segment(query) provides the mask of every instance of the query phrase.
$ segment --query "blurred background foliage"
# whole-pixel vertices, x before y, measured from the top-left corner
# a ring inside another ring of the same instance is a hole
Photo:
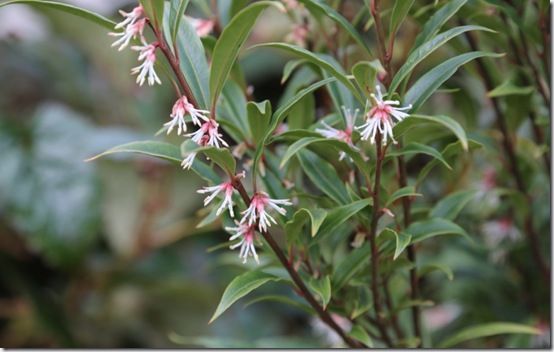
[[[200,216],[207,214],[196,191],[203,184],[193,173],[185,172],[159,160],[133,156],[118,156],[86,164],[84,159],[127,141],[149,139],[168,118],[174,96],[168,83],[157,89],[139,88],[129,74],[136,55],[110,49],[111,39],[103,28],[65,14],[18,5],[0,9],[0,245],[0,346],[5,347],[162,347],[191,346],[224,347],[326,347],[333,343],[333,335],[302,311],[277,303],[237,304],[212,325],[207,324],[227,283],[244,269],[236,255],[216,247],[228,238],[216,224],[196,229]],[[453,280],[439,271],[424,277],[421,295],[430,301],[424,312],[424,324],[435,341],[474,323],[500,320],[529,324],[541,329],[541,336],[503,336],[487,339],[485,347],[537,347],[550,345],[550,289],[540,278],[518,224],[522,222],[494,185],[509,184],[509,175],[499,159],[491,104],[474,64],[469,64],[445,84],[427,105],[428,112],[450,115],[463,125],[470,137],[486,145],[457,163],[457,172],[434,171],[422,191],[435,200],[462,186],[472,193],[457,220],[481,246],[472,246],[462,239],[446,239],[429,242],[421,248],[420,261],[440,262],[451,267]],[[545,147],[534,143],[526,114],[531,107],[549,140],[549,111],[526,78],[529,67],[516,65],[506,30],[494,1],[471,1],[457,17],[498,30],[499,35],[480,35],[480,45],[492,51],[508,53],[505,58],[494,61],[494,79],[513,91],[510,99],[503,100],[511,130],[518,130],[520,159],[533,195],[536,225],[545,254],[550,247],[550,179],[539,162]],[[241,63],[256,100],[270,99],[274,104],[283,96],[282,70],[289,58],[268,50],[252,50],[242,56]],[[257,23],[249,44],[284,40],[294,27],[289,16],[269,9]],[[416,1],[409,18],[398,33],[395,62],[401,62],[425,17],[444,1]],[[113,18],[119,8],[133,7],[134,1],[72,1],[76,4]],[[523,6],[523,36],[533,43],[542,40],[535,6]],[[431,56],[421,67],[421,73],[467,45],[462,36]],[[362,0],[332,1],[347,19],[359,15],[369,18]],[[198,0],[191,5],[190,16],[207,17],[211,2]],[[284,287],[270,284],[252,296],[277,293],[298,299]],[[410,139],[423,140],[430,130],[414,129]],[[357,27],[373,47],[373,33],[361,24]],[[405,282],[395,277],[390,290],[405,290]],[[318,36],[315,21],[310,20],[312,41],[325,40]],[[306,78],[297,74],[297,85]],[[417,161],[409,166],[418,169]]]

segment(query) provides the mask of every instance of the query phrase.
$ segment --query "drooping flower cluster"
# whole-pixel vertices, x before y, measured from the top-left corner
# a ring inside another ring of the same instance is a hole
[[[383,145],[386,145],[389,136],[394,144],[397,141],[394,138],[392,129],[397,121],[398,123],[410,115],[403,111],[406,111],[412,108],[411,104],[405,107],[394,107],[400,105],[400,101],[390,100],[384,100],[384,99],[379,86],[376,86],[377,95],[371,93],[371,97],[373,101],[373,106],[366,115],[366,123],[356,127],[360,132],[362,140],[370,139],[371,143],[374,144],[377,133],[381,133]],[[392,119],[396,119],[396,122]]]
[[[142,45],[136,46],[131,46],[131,49],[139,52],[138,60],[143,62],[138,66],[131,70],[131,74],[138,74],[136,82],[141,86],[147,81],[150,86],[156,84],[161,84],[161,80],[156,73],[154,68],[156,60],[156,50],[160,44],[156,42],[148,44],[144,36],[144,29],[148,20],[145,16],[144,8],[140,5],[128,13],[120,10],[120,13],[125,19],[115,26],[115,30],[124,30],[121,32],[110,32],[109,35],[119,38],[112,44],[112,48],[117,46],[120,52],[130,44],[131,40],[139,39]]]
[[[272,208],[282,215],[286,215],[286,210],[279,205],[293,205],[288,199],[273,199],[269,198],[268,194],[264,192],[257,192],[252,198],[249,207],[241,213],[243,217],[240,222],[241,224],[246,223],[249,225],[254,225],[257,221],[259,231],[264,232],[271,226],[271,222],[277,224],[276,220],[268,213],[267,207]]]
[[[243,263],[246,263],[248,256],[253,256],[256,262],[259,263],[259,259],[256,251],[254,243],[256,239],[256,233],[254,225],[242,224],[238,223],[236,227],[225,227],[226,231],[233,233],[229,240],[233,241],[238,239],[238,242],[230,246],[230,249],[234,249],[240,247],[239,258],[243,258]]]
[[[325,128],[323,129],[316,129],[316,132],[320,133],[325,137],[339,140],[344,142],[356,150],[360,150],[353,144],[352,135],[357,115],[359,110],[356,109],[353,114],[350,109],[348,109],[343,106],[343,110],[346,123],[346,126],[344,130],[335,129],[324,122],[322,122]],[[343,160],[346,155],[345,151],[341,151],[339,155],[339,160]]]

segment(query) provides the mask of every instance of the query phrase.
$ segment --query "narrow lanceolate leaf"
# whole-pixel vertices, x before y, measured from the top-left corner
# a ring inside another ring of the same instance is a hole
[[[431,219],[425,220],[412,223],[406,230],[406,232],[412,235],[412,243],[417,243],[429,238],[441,235],[457,235],[462,236],[472,242],[472,240],[463,228],[449,220],[438,218],[433,218]]]
[[[415,142],[413,142],[404,146],[399,150],[391,152],[387,155],[390,156],[411,155],[420,153],[428,155],[439,161],[449,169],[451,169],[451,167],[446,161],[443,157],[441,153],[432,147]]]
[[[247,113],[251,136],[255,145],[257,145],[262,142],[262,141],[270,122],[272,112],[271,107],[270,101],[266,100],[260,103],[250,102],[247,103]]]
[[[477,192],[473,190],[468,190],[466,191],[460,191],[450,194],[444,198],[439,201],[433,208],[430,213],[430,217],[438,217],[450,220],[454,220],[463,208],[473,199]]]
[[[418,36],[417,36],[414,44],[414,48],[416,48],[423,43],[431,39],[450,18],[468,1],[466,0],[452,0],[448,2],[443,7],[433,14],[429,20],[425,24],[422,30]]]
[[[171,8],[170,15],[171,27],[170,25],[171,30],[171,34],[172,42],[175,42],[179,29],[180,25],[189,2],[189,0],[171,0]]]
[[[351,201],[350,197],[342,180],[340,179],[335,170],[330,164],[311,151],[303,150],[298,153],[300,163],[304,171],[308,177],[315,185],[320,190],[332,199],[339,204],[347,204]]]
[[[95,23],[100,25],[108,29],[113,30],[116,23],[105,17],[94,12],[71,5],[55,1],[33,0],[13,0],[1,3],[0,4],[0,8],[7,5],[14,4],[25,4],[30,5],[41,8],[48,8],[56,10],[77,16]]]
[[[483,52],[469,52],[450,59],[435,67],[421,77],[410,89],[405,96],[405,104],[413,104],[413,112],[416,112],[427,99],[447,80],[456,72],[459,67],[474,59],[482,57],[500,57],[504,54],[499,54]]]
[[[309,285],[311,289],[315,292],[320,299],[324,309],[329,302],[331,298],[331,281],[328,275],[318,279],[313,279],[309,281]]]
[[[292,220],[288,222],[285,226],[285,230],[287,231],[287,236],[289,231],[294,231],[296,235],[301,231],[302,227],[307,220],[310,220],[310,233],[311,237],[315,236],[321,226],[327,215],[327,211],[323,209],[317,208],[314,209],[300,208],[294,215]]]
[[[352,203],[329,210],[325,219],[320,227],[317,238],[318,240],[330,235],[340,226],[362,210],[373,203],[370,198],[352,202]]]
[[[535,89],[531,86],[527,86],[523,87],[515,85],[511,80],[507,80],[492,90],[487,93],[487,96],[491,98],[500,97],[511,95],[527,95],[531,94]]]
[[[352,328],[348,335],[353,338],[359,341],[369,348],[373,348],[373,342],[371,338],[365,330],[360,326],[356,324]]]
[[[443,264],[436,263],[432,263],[424,266],[419,270],[418,271],[418,277],[421,277],[429,273],[437,270],[443,272],[450,281],[452,281],[454,277],[454,275],[451,268]]]
[[[458,139],[462,145],[464,150],[468,150],[468,139],[464,129],[457,121],[445,115],[431,116],[433,115],[426,115],[414,114],[409,117],[401,122],[402,123],[407,120],[413,120],[408,122],[416,124],[420,121],[426,121],[436,123],[441,125],[445,127],[451,131]]]
[[[371,50],[367,44],[362,37],[349,21],[345,19],[342,15],[333,9],[333,8],[321,1],[311,0],[298,0],[304,4],[309,11],[319,16],[327,16],[335,22],[341,27],[362,47],[372,56]]]
[[[415,191],[415,187],[411,186],[407,186],[397,190],[387,199],[385,207],[387,207],[393,203],[397,200],[404,197],[408,197],[423,196]]]
[[[272,42],[274,43],[264,43],[253,46],[250,48],[267,47],[280,49],[293,54],[303,59],[305,59],[319,67],[328,74],[334,77],[346,87],[360,102],[364,101],[359,92],[352,82],[342,73],[329,63],[315,54],[303,48],[291,44]]]
[[[197,34],[195,29],[188,19],[183,19],[180,24],[175,41],[180,61],[180,67],[200,107],[196,108],[206,109],[208,108],[210,94],[207,83],[209,79],[209,69],[203,45]]]
[[[156,141],[137,141],[114,147],[102,153],[85,160],[88,161],[92,161],[104,156],[117,153],[134,153],[143,154],[156,157],[170,161],[180,163],[182,159],[179,147],[168,143]]]
[[[473,25],[467,25],[465,26],[455,27],[444,32],[424,43],[411,53],[403,65],[395,75],[390,85],[389,92],[394,92],[398,87],[402,81],[404,79],[411,73],[416,66],[428,56],[443,45],[450,40],[463,33],[468,31],[479,30],[495,32],[485,27]]]
[[[393,10],[392,11],[391,19],[389,29],[389,35],[394,36],[397,30],[400,26],[413,4],[415,0],[405,0],[401,1],[395,1]]]
[[[332,280],[334,293],[336,292],[346,284],[362,267],[368,263],[368,259],[371,253],[371,248],[368,242],[362,246],[352,251],[344,260],[340,262],[333,274]]]
[[[270,5],[285,9],[282,4],[270,1],[260,1],[250,5],[237,14],[224,29],[219,38],[216,44],[212,55],[213,59],[210,75],[209,85],[211,96],[211,107],[215,106],[220,93],[226,81],[240,50],[247,38],[261,12]]]
[[[494,323],[488,323],[466,328],[445,340],[439,344],[438,348],[448,348],[473,339],[504,334],[532,334],[536,335],[541,334],[539,330],[530,326],[508,322],[496,322]]]
[[[239,299],[245,296],[259,287],[270,281],[278,281],[281,279],[276,276],[267,273],[256,271],[251,271],[234,278],[225,290],[217,308],[209,322],[210,323],[214,321],[234,303]]]

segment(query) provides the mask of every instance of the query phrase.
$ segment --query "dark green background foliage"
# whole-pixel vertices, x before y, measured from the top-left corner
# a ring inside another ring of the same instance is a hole
[[[382,202],[397,218],[383,217],[377,240],[383,254],[380,269],[385,294],[405,336],[397,339],[399,348],[418,345],[412,337],[411,306],[421,307],[424,346],[491,347],[550,347],[550,285],[544,272],[550,268],[550,8],[547,0],[517,1],[485,0],[381,1],[381,14],[388,34],[395,36],[391,68],[397,75],[383,78],[369,0],[320,1],[302,0],[303,9],[287,13],[258,2],[243,22],[245,44],[226,82],[226,68],[180,63],[188,79],[196,68],[201,76],[191,87],[204,109],[216,103],[226,139],[233,146],[246,139],[254,146],[246,155],[257,159],[256,147],[266,143],[264,188],[275,198],[295,198],[299,203],[283,218],[275,236],[288,253],[312,259],[313,269],[300,265],[300,272],[319,301],[332,312],[352,319],[352,337],[364,343],[378,332],[364,314],[373,312],[368,245],[360,234],[374,206],[367,195],[351,186],[352,168],[359,168],[358,178],[374,176],[374,147],[366,147],[369,163],[343,143],[326,140],[314,132],[317,119],[341,126],[339,106],[361,107],[377,78],[392,84],[397,99],[414,104],[414,114],[394,129],[403,147],[389,147],[383,170]],[[90,15],[87,19],[46,6],[0,5],[0,331],[0,347],[326,347],[340,345],[312,314],[311,309],[295,291],[266,244],[259,249],[263,265],[243,264],[228,248],[228,235],[222,228],[230,219],[216,219],[196,192],[207,181],[167,161],[136,154],[115,154],[90,162],[83,161],[112,147],[139,140],[158,140],[171,143],[178,158],[180,138],[174,135],[153,137],[168,119],[175,96],[167,77],[161,87],[138,87],[128,72],[137,62],[135,53],[110,48],[109,21]],[[194,17],[218,16],[217,36],[251,0],[191,1],[185,13]],[[242,274],[241,279],[261,285],[208,325],[227,284]],[[187,39],[192,55],[233,52],[228,47],[241,36],[223,31],[218,43],[214,37]],[[131,9],[135,1],[71,1],[119,22],[118,8]],[[307,23],[305,50],[289,43],[293,23]],[[400,231],[402,197],[412,198],[412,224]],[[399,190],[395,157],[405,156],[409,186]],[[410,300],[409,268],[419,273],[419,300]],[[411,242],[418,252],[415,268],[404,250]],[[271,133],[284,120],[290,131],[275,137]],[[179,44],[193,35],[185,30],[174,32]],[[353,159],[338,163],[339,149]],[[285,178],[295,186],[286,190]]]

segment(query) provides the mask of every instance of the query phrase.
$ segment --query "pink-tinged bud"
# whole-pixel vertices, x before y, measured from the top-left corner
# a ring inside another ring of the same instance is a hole
[[[256,262],[259,264],[259,259],[255,248],[256,234],[254,225],[241,224],[237,224],[237,227],[226,227],[225,229],[229,232],[235,232],[229,239],[231,241],[235,240],[240,239],[236,244],[230,246],[230,249],[234,249],[240,246],[239,258],[243,259],[243,263],[246,263],[248,257],[253,256]]]
[[[213,119],[209,119],[203,123],[197,131],[186,136],[190,137],[196,143],[203,146],[210,146],[218,148],[221,148],[221,145],[228,147],[228,144],[222,139],[222,135],[218,132],[218,128],[219,124]]]
[[[277,224],[276,220],[267,212],[268,208],[272,208],[282,215],[286,215],[286,210],[279,205],[293,205],[288,199],[272,199],[264,192],[257,192],[252,198],[249,206],[246,210],[242,212],[243,216],[240,222],[242,224],[255,225],[258,220],[258,227],[261,232],[265,232],[271,225],[271,223]]]
[[[218,216],[227,208],[231,217],[234,217],[234,213],[233,208],[234,204],[232,198],[234,188],[231,181],[223,183],[219,185],[209,187],[205,187],[197,191],[197,192],[201,194],[205,194],[209,193],[209,195],[205,198],[204,202],[204,206],[207,206],[218,194],[223,193],[224,197],[223,201],[220,206],[216,212]]]
[[[205,121],[209,121],[209,111],[205,110],[196,109],[188,100],[186,96],[183,96],[177,100],[172,108],[172,112],[170,116],[173,119],[163,125],[167,127],[167,134],[171,133],[174,127],[177,126],[177,134],[179,135],[187,130],[186,123],[184,118],[187,114],[191,117],[192,123],[199,126],[202,124],[201,120]]]
[[[188,19],[191,23],[195,29],[197,35],[202,38],[202,37],[206,37],[208,35],[212,32],[215,25],[215,21],[206,19],[188,17]]]
[[[156,50],[158,46],[157,41],[156,43],[148,44],[141,46],[132,46],[131,49],[139,52],[138,61],[143,60],[142,64],[132,69],[131,72],[133,74],[138,74],[136,81],[141,87],[147,79],[149,86],[151,86],[156,83],[161,84],[161,81],[155,71],[154,67],[156,60]]]

